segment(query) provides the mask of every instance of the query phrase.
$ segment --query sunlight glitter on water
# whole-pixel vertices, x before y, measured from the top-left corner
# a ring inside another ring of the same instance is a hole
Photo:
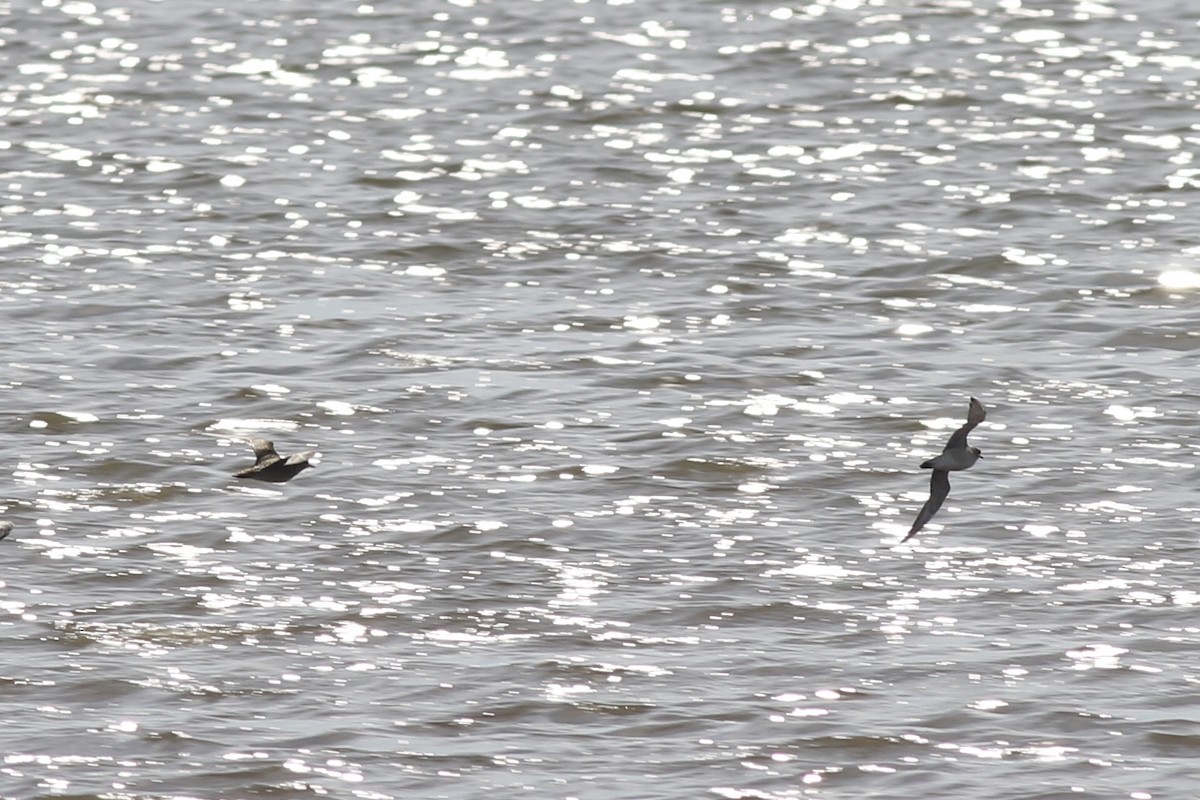
[[[1189,127],[1194,117],[1195,30],[1179,5],[960,3],[954,9],[850,0],[774,8],[680,4],[669,21],[644,3],[315,5],[266,1],[239,10],[54,2],[22,8],[0,106],[22,133],[0,147],[10,167],[3,199],[11,481],[1,606],[22,669],[3,677],[29,696],[4,722],[45,757],[13,767],[20,791],[135,795],[174,785],[212,792],[348,792],[365,797],[611,793],[632,797],[793,797],[812,791],[886,794],[898,779],[929,797],[984,790],[1174,796],[1192,787],[1186,739],[1147,722],[1187,666],[1191,565],[1192,343]],[[987,462],[961,480],[929,540],[893,551],[875,540],[883,530],[899,539],[928,479],[914,460],[941,447],[969,393],[988,403]],[[226,491],[239,438],[271,430],[328,448],[334,466],[272,491]],[[1130,692],[1112,694],[1062,654],[1099,641],[1124,646]],[[81,741],[122,751],[122,763],[54,758]],[[832,674],[867,689],[846,703],[822,695]],[[591,688],[545,714],[546,686]],[[112,626],[46,628],[41,621],[71,614]],[[138,626],[153,614],[193,646]],[[1012,740],[1016,729],[1053,730],[1051,742]],[[551,614],[552,603],[592,611],[595,617]],[[37,408],[94,412],[86,422]]]

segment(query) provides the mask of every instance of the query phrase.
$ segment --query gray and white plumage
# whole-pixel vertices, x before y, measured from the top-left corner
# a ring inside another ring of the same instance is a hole
[[[310,467],[309,461],[317,451],[309,451],[285,457],[280,456],[276,451],[272,442],[264,439],[254,439],[249,442],[255,451],[256,461],[255,465],[234,473],[233,477],[276,483],[286,482],[303,470]]]
[[[942,506],[950,491],[949,472],[967,469],[974,465],[981,456],[980,449],[968,445],[968,434],[977,426],[986,419],[986,412],[980,401],[971,397],[966,423],[954,432],[940,455],[921,464],[921,468],[933,469],[930,485],[930,496],[919,513],[912,527],[901,543],[905,542],[917,534]]]

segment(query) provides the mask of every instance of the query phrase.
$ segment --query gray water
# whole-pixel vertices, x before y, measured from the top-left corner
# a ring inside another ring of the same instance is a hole
[[[0,25],[0,308],[3,312],[2,516],[17,527],[0,545],[0,797],[11,798],[480,798],[1182,798],[1194,793],[1200,752],[1197,425],[1200,29],[1186,3],[1106,0],[747,3],[671,2],[191,2],[9,2]],[[918,538],[897,548],[929,490],[921,464],[961,422],[971,395],[990,411],[971,439],[985,454]],[[234,481],[260,435],[286,453],[317,448],[318,465],[283,486]]]

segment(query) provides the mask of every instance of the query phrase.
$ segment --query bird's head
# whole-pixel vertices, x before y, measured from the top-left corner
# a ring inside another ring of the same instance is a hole
[[[982,458],[982,453],[980,449],[976,447],[970,447],[971,450],[977,458]]]

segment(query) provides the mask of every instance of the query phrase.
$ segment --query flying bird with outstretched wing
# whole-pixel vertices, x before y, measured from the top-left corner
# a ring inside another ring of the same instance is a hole
[[[932,469],[929,498],[923,506],[910,530],[901,543],[905,542],[917,534],[942,506],[950,491],[949,472],[968,469],[973,466],[982,455],[979,448],[969,446],[967,437],[970,432],[986,419],[986,412],[982,404],[976,399],[971,397],[966,423],[954,432],[940,455],[921,464],[921,468]]]
[[[252,466],[234,473],[234,477],[276,483],[286,482],[303,470],[310,467],[309,460],[316,455],[316,451],[309,451],[285,457],[279,456],[272,442],[264,439],[253,439],[249,442],[255,451],[256,463]]]

